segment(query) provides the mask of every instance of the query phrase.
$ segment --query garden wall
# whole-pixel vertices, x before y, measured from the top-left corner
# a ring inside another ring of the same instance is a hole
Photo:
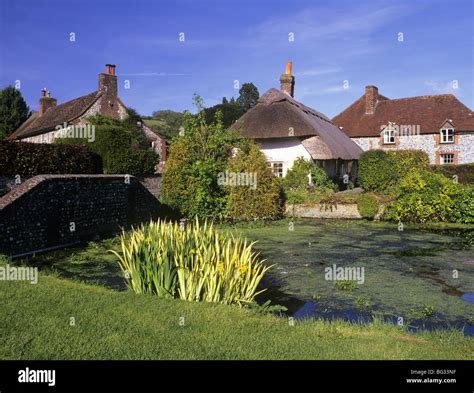
[[[358,211],[357,204],[353,203],[354,204],[340,204],[336,205],[318,204],[310,206],[302,205],[286,205],[286,215],[291,217],[310,218],[318,218],[341,219],[361,219],[361,216]]]
[[[25,181],[0,198],[0,253],[13,256],[37,252],[44,249],[68,245],[102,234],[114,233],[125,227],[156,217],[161,209],[157,200],[134,176],[128,177],[128,184],[124,175],[39,175]]]

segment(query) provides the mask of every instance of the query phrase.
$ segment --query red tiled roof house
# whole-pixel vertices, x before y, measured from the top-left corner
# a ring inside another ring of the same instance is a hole
[[[423,150],[428,154],[431,164],[462,164],[474,162],[474,113],[452,94],[444,94],[395,99],[391,99],[379,94],[377,86],[366,86],[365,94],[332,120],[339,128],[364,150],[379,149],[387,150],[400,149],[412,149]]]

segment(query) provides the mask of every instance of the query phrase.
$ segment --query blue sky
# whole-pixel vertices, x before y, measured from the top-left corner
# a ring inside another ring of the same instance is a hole
[[[125,103],[145,115],[160,109],[184,110],[192,108],[192,94],[197,93],[203,97],[207,107],[220,102],[223,96],[238,96],[234,81],[255,83],[262,95],[269,88],[279,86],[279,78],[288,60],[293,60],[293,72],[296,79],[295,98],[331,117],[343,110],[362,94],[366,85],[375,84],[381,93],[390,98],[446,93],[453,93],[470,108],[474,109],[473,62],[473,4],[472,0],[358,1],[298,1],[196,0],[192,1],[98,0],[65,1],[49,0],[2,0],[0,4],[0,88],[20,80],[22,94],[32,109],[37,110],[41,87],[46,87],[61,103],[97,89],[97,73],[103,72],[105,63],[116,63],[119,80],[119,95]],[[125,80],[130,81],[130,89],[123,88]],[[294,33],[294,41],[289,40],[289,33]],[[75,33],[75,41],[70,41],[71,33]],[[184,33],[184,42],[180,41],[180,33]],[[403,41],[399,41],[399,33],[403,33]],[[350,88],[344,89],[344,80]],[[458,88],[452,85],[457,80]]]

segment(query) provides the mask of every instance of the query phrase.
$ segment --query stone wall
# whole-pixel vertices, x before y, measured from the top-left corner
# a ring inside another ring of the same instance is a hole
[[[115,233],[122,227],[127,227],[153,218],[157,218],[161,209],[157,199],[134,177],[126,177],[122,175],[40,175],[27,180],[4,196],[0,198],[0,253],[13,256],[37,252],[41,250],[71,244],[100,235]]]
[[[286,216],[290,217],[307,218],[345,219],[360,219],[362,218],[358,210],[356,203],[349,203],[347,204],[342,204],[332,205],[326,204],[304,205],[286,205],[285,212]],[[376,220],[380,219],[384,211],[384,207],[382,204],[374,218]]]
[[[353,203],[354,204],[341,204],[335,205],[317,204],[309,206],[305,205],[286,205],[285,214],[290,217],[309,218],[317,218],[340,219],[362,219],[357,208],[357,204]]]
[[[410,149],[421,150],[427,153],[431,164],[439,164],[439,154],[452,153],[455,155],[455,164],[464,164],[474,162],[474,133],[466,133],[455,134],[455,143],[448,144],[446,143],[439,143],[439,133],[404,136],[396,136],[396,143],[392,145],[388,144],[383,144],[382,136],[374,137],[366,137],[350,138],[356,143],[365,151],[374,149],[393,150],[403,150]]]

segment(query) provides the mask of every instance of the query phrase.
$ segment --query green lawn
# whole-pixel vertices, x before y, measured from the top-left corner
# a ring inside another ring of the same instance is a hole
[[[188,303],[178,300],[160,300],[155,297],[136,295],[127,291],[120,292],[40,273],[38,284],[34,285],[24,282],[0,281],[0,306],[0,359],[7,359],[473,359],[474,341],[457,332],[438,332],[411,334],[394,326],[377,323],[368,326],[352,325],[341,322],[298,322],[292,327],[285,318],[261,314],[232,306],[198,303]],[[70,317],[75,318],[75,326],[70,325]],[[180,326],[181,318],[184,318],[184,326]]]

